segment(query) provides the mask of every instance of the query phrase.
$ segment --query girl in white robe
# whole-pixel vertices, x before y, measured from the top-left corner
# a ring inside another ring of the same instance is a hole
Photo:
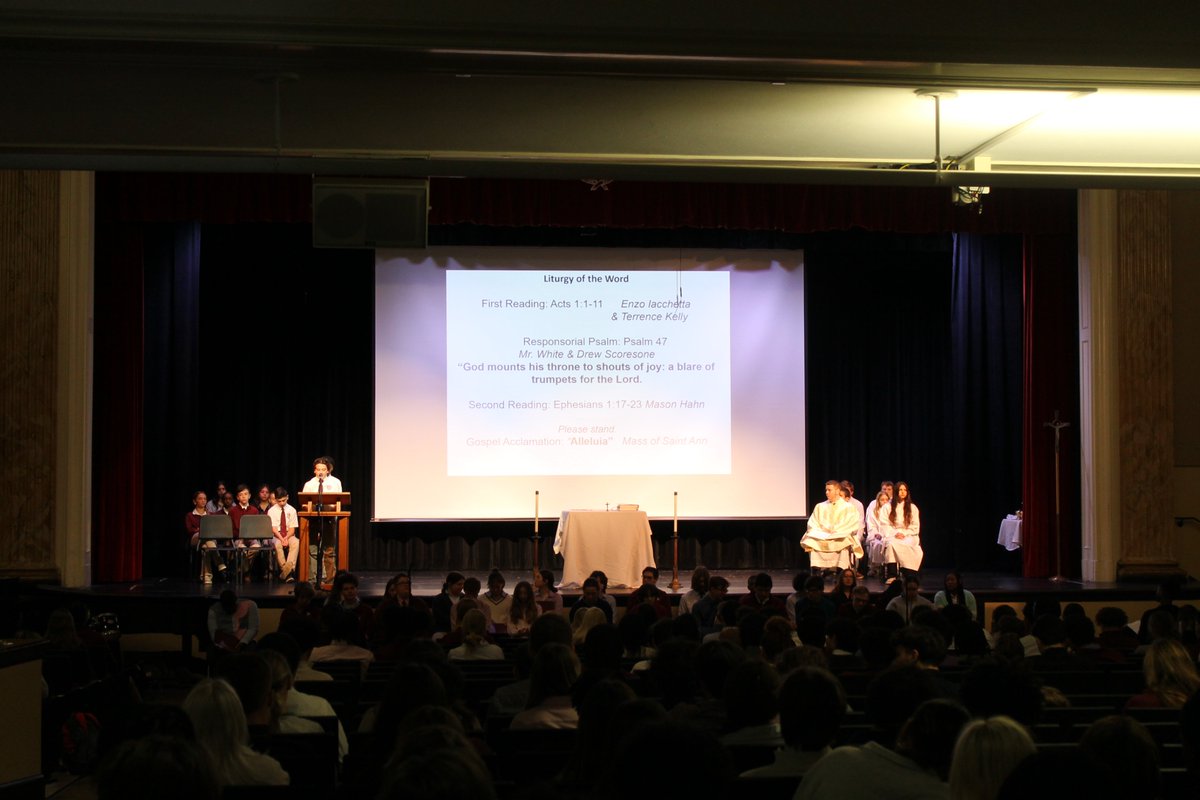
[[[895,558],[890,553],[892,534],[889,519],[891,511],[891,504],[885,492],[881,490],[868,510],[866,526],[866,542],[871,573],[883,578],[883,566],[889,562],[894,562]]]
[[[923,559],[923,552],[920,542],[920,526],[919,509],[911,500],[907,484],[903,482],[896,482],[896,497],[889,514],[889,524],[893,531],[891,548],[894,558],[900,569],[915,571],[920,569]]]

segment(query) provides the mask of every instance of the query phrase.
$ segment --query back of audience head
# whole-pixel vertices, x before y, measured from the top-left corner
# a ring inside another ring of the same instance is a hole
[[[924,769],[934,772],[943,782],[949,778],[955,745],[960,732],[970,719],[970,713],[957,702],[943,698],[934,698],[923,703],[903,725],[897,737],[896,749]]]
[[[242,704],[233,688],[225,680],[208,678],[196,683],[183,702],[183,708],[191,720],[197,744],[206,757],[210,769],[219,785],[253,784],[255,776],[243,753],[249,741],[249,732]]]
[[[1065,625],[1060,617],[1053,615],[1047,614],[1037,618],[1034,623],[1031,632],[1042,648],[1050,647],[1065,644],[1066,636]]]
[[[1094,722],[1080,739],[1079,747],[1092,755],[1097,763],[1104,765],[1114,784],[1119,797],[1159,797],[1159,761],[1157,745],[1145,726],[1133,718],[1123,715],[1110,715]]]
[[[663,704],[669,709],[683,702],[694,702],[703,695],[704,689],[696,665],[696,655],[700,645],[696,642],[684,639],[671,639],[657,649],[651,663],[650,675],[661,696]]]
[[[723,695],[726,717],[729,727],[736,730],[744,727],[764,725],[773,720],[778,713],[778,695],[780,684],[779,675],[772,666],[760,660],[751,659],[738,664],[730,673],[725,685]]]
[[[895,648],[892,643],[892,631],[886,628],[877,626],[864,626],[859,636],[859,649],[869,669],[878,671],[888,667],[893,661],[895,657]]]
[[[1043,697],[1038,682],[1022,662],[1008,662],[995,658],[986,658],[974,664],[963,676],[960,685],[960,698],[973,716],[987,718],[998,716],[1007,716],[1026,726],[1034,726],[1040,719],[1043,706]]]
[[[378,800],[492,800],[497,797],[492,778],[480,756],[469,746],[460,746],[456,749],[444,748],[390,761],[383,773]]]
[[[895,633],[893,640],[896,650],[897,664],[913,664],[925,667],[938,667],[945,658],[947,651],[946,640],[939,631],[925,625],[911,625]]]
[[[595,626],[589,630],[579,651],[583,669],[589,672],[613,672],[619,670],[623,648],[620,633],[616,626],[606,622]]]
[[[1109,606],[1099,609],[1095,618],[1096,625],[1103,631],[1108,630],[1116,630],[1127,626],[1129,622],[1128,616],[1124,610],[1118,607]]]
[[[841,684],[826,670],[815,667],[800,667],[789,674],[779,689],[779,717],[781,733],[786,744],[790,747],[808,751],[818,751],[831,745],[837,734],[845,714],[846,700]]]
[[[1090,800],[1129,800],[1119,794],[1103,768],[1092,756],[1080,747],[1057,750],[1040,750],[1019,763],[1008,775],[996,796],[998,800],[1061,800],[1065,797],[1078,797]]]
[[[1177,618],[1169,612],[1164,610],[1157,610],[1150,614],[1147,623],[1149,635],[1151,641],[1162,639],[1175,639],[1179,638]]]
[[[1156,694],[1164,706],[1180,709],[1200,688],[1200,675],[1187,649],[1177,640],[1169,638],[1156,639],[1148,648],[1143,659],[1143,669],[1148,689]]]
[[[477,609],[470,609],[461,617],[461,626],[463,634],[463,643],[472,648],[482,646],[485,642],[484,638],[487,628],[487,619],[482,612]]]
[[[268,724],[271,705],[271,688],[272,680],[271,669],[264,657],[259,652],[232,654],[219,660],[213,667],[214,676],[223,679],[234,689],[241,704],[247,723],[254,725]]]
[[[796,623],[796,632],[798,637],[803,644],[823,648],[826,640],[826,631],[827,621],[825,616],[819,612],[807,610],[802,612]]]
[[[924,702],[938,697],[938,690],[930,673],[915,666],[896,666],[882,672],[871,681],[867,689],[867,717],[882,735],[881,742],[887,746],[892,747],[901,727]]]
[[[204,753],[194,742],[175,736],[156,734],[122,743],[110,753],[96,776],[95,788],[97,800],[158,800],[167,796],[177,800],[218,800],[220,793],[212,768]]]
[[[994,800],[1007,777],[1021,762],[1036,753],[1036,747],[1027,729],[1016,721],[1006,716],[996,716],[985,719],[976,719],[968,723],[961,732],[955,745],[949,779],[950,796],[958,800]]]
[[[761,642],[763,657],[770,661],[774,661],[785,651],[795,646],[792,636],[792,628],[786,618],[772,617],[765,620]]]
[[[546,644],[557,643],[570,646],[572,642],[572,635],[570,625],[561,614],[541,614],[531,625],[529,635],[529,645],[532,650],[536,651]]]
[[[415,709],[428,705],[433,706],[450,707],[450,700],[443,681],[429,665],[422,663],[400,663],[393,672],[379,706],[379,711],[373,731],[377,739],[382,742],[394,741],[397,730],[402,720]]]
[[[859,649],[860,633],[859,627],[853,620],[843,617],[836,617],[829,621],[826,627],[827,644],[831,650],[836,649],[852,654],[857,653]]]
[[[564,645],[555,643],[543,646],[534,656],[530,677],[530,684],[527,708],[538,706],[550,698],[568,695],[579,674],[579,663],[572,649]]]
[[[829,670],[829,660],[825,649],[807,645],[786,649],[776,660],[776,667],[779,674],[784,677],[791,672],[802,667],[812,667]]]
[[[713,640],[702,644],[696,655],[696,664],[701,681],[709,696],[715,699],[723,698],[725,683],[735,667],[745,659],[744,651],[736,645],[727,641]]]
[[[258,640],[258,652],[272,651],[277,653],[284,658],[293,675],[298,668],[301,654],[300,648],[295,638],[288,633],[277,631],[266,635]]]
[[[618,745],[612,766],[600,788],[605,795],[618,796],[644,784],[648,777],[657,774],[664,764],[687,765],[672,774],[671,790],[674,797],[721,796],[727,792],[734,778],[733,763],[727,751],[712,734],[685,723],[673,721],[658,721],[636,726]]]
[[[992,631],[996,632],[1000,624],[1004,619],[1013,618],[1019,619],[1016,610],[1005,603],[994,608],[992,614]]]
[[[278,632],[285,634],[293,639],[299,650],[300,658],[310,652],[318,643],[320,635],[320,629],[316,622],[310,618],[303,617],[290,619],[281,625]]]
[[[1093,644],[1096,637],[1094,625],[1088,617],[1084,616],[1064,617],[1066,641],[1073,650],[1078,650]]]

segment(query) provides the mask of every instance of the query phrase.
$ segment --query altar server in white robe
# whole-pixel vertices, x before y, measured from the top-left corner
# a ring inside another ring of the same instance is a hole
[[[866,515],[866,546],[871,574],[880,577],[884,577],[884,566],[890,561],[894,562],[895,558],[891,555],[892,531],[889,521],[891,510],[890,497],[893,485],[889,482],[880,491],[874,500],[868,505]]]
[[[857,509],[848,502],[838,481],[830,480],[825,483],[826,501],[817,504],[809,518],[806,532],[799,543],[810,555],[810,564],[813,570],[842,569],[852,566],[852,558],[860,558],[863,554],[859,534],[861,519]]]
[[[900,570],[916,571],[920,569],[923,559],[923,552],[920,542],[920,519],[918,507],[912,502],[907,484],[902,481],[896,483],[896,497],[889,514],[888,520],[893,533],[891,549]]]

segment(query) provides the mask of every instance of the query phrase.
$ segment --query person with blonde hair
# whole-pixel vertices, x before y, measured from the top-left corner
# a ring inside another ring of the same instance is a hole
[[[604,624],[608,621],[603,609],[596,607],[584,608],[582,613],[576,614],[572,623],[572,643],[577,648],[581,648],[590,630],[598,625]]]
[[[202,679],[188,694],[181,706],[193,724],[196,741],[209,763],[209,767],[219,786],[274,785],[289,785],[289,775],[274,758],[251,750],[249,743],[249,731],[242,704],[233,688],[222,679]]]
[[[1126,702],[1126,708],[1160,707],[1165,708],[1181,708],[1200,688],[1200,675],[1185,646],[1175,639],[1158,639],[1149,646],[1143,660],[1143,670],[1147,689]]]
[[[448,655],[451,660],[504,660],[503,650],[497,645],[488,642],[485,638],[485,634],[488,624],[488,619],[483,612],[476,608],[472,608],[463,615],[460,626],[462,630],[463,640],[461,645],[450,650]]]
[[[1015,767],[1036,752],[1036,747],[1026,728],[1008,716],[995,716],[987,719],[977,719],[970,722],[963,728],[955,745],[949,777],[949,795],[957,800],[995,800],[1004,782]]]

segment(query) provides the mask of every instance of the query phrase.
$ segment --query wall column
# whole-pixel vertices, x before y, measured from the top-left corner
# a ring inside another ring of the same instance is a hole
[[[1082,576],[1085,581],[1115,581],[1121,540],[1118,398],[1117,238],[1117,192],[1112,190],[1081,190],[1078,205],[1079,299],[1080,431]]]
[[[92,504],[91,500],[92,442],[94,219],[94,172],[61,172],[59,176],[59,276],[58,323],[56,472],[55,477],[55,561],[62,584],[69,586],[85,586],[91,583],[91,552]]]
[[[1173,527],[1174,432],[1173,325],[1170,195],[1165,191],[1122,190],[1118,192],[1118,266],[1117,299],[1119,322],[1118,352],[1121,507],[1122,531],[1118,578],[1141,579],[1182,575],[1176,555],[1176,534]]]

